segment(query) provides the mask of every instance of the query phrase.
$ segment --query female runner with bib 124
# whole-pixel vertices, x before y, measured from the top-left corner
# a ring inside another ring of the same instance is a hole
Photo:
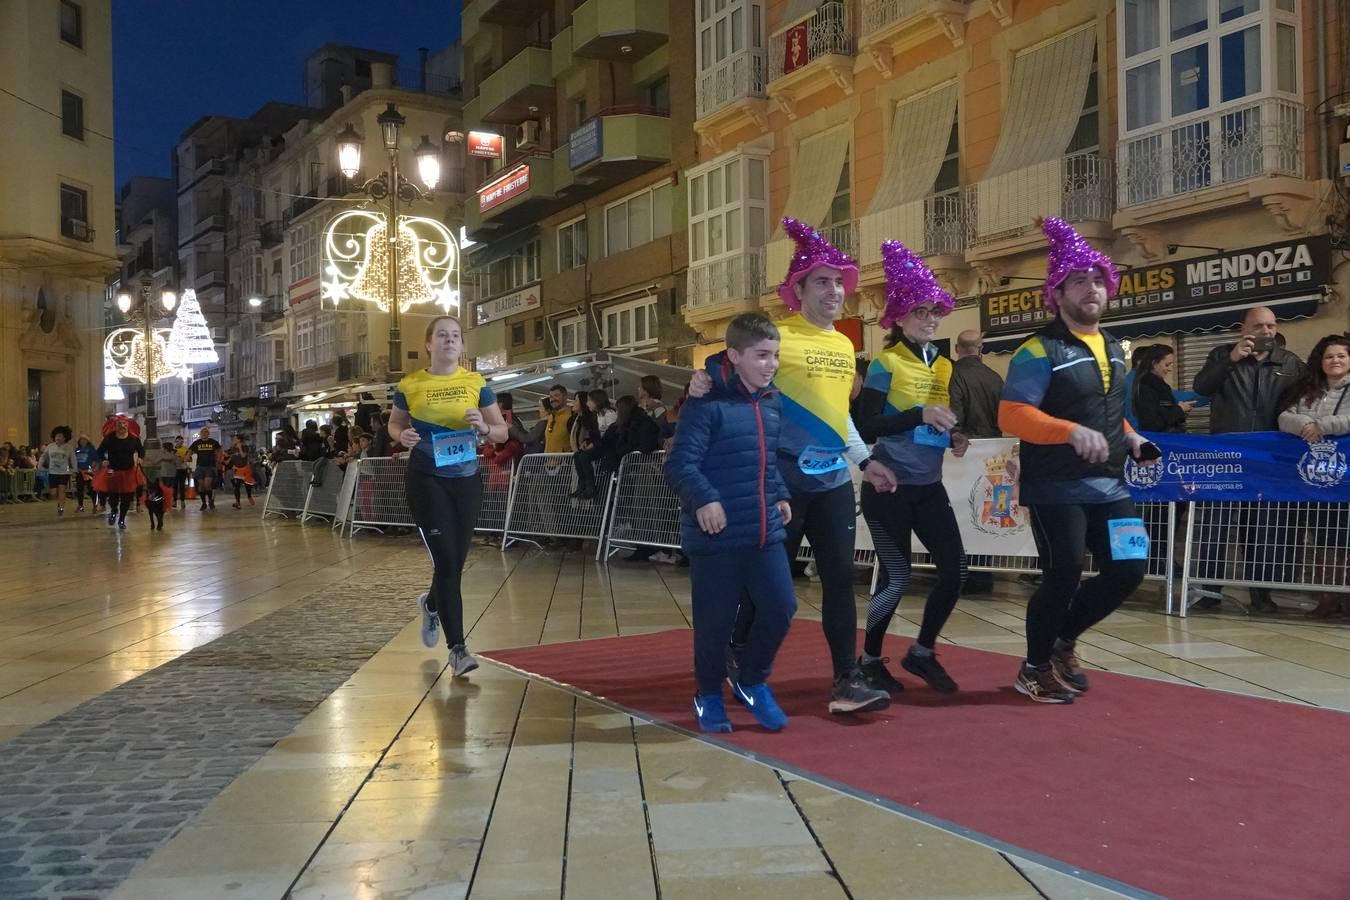
[[[388,429],[391,437],[409,449],[406,479],[406,500],[434,564],[431,588],[417,599],[422,619],[422,643],[434,648],[438,632],[443,630],[450,652],[451,674],[461,677],[479,666],[465,646],[461,579],[482,498],[477,455],[478,441],[505,442],[508,429],[494,396],[482,376],[458,365],[465,346],[459,320],[443,315],[428,324],[425,339],[431,365],[403,377],[396,387]]]

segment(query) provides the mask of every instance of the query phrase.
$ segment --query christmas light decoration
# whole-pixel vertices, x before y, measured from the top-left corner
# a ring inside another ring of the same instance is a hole
[[[104,388],[103,394],[104,400],[113,402],[126,400],[125,394],[121,386],[119,377],[115,368],[111,366],[105,357],[105,365]]]
[[[175,365],[184,366],[199,364],[216,364],[219,360],[214,342],[194,290],[186,289],[182,295],[177,316],[173,324],[168,344],[170,359]]]
[[[348,298],[374,303],[382,311],[389,312],[396,298],[399,313],[425,303],[435,303],[447,312],[457,312],[459,305],[458,243],[445,224],[426,217],[399,216],[396,245],[387,238],[387,217],[369,210],[355,209],[339,214],[326,227],[324,237],[324,279],[321,297],[336,304]],[[395,284],[390,284],[389,271],[392,257],[397,259]]]
[[[188,378],[191,372],[186,365],[176,360],[169,350],[170,329],[154,329],[151,334],[152,343],[148,344],[144,327],[122,327],[111,331],[105,340],[105,395],[107,391],[107,371],[112,372],[116,379],[131,379],[146,384],[156,383],[170,377]]]

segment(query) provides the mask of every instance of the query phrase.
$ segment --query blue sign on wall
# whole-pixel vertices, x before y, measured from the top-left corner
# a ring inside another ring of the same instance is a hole
[[[574,169],[600,158],[603,153],[602,117],[598,116],[583,124],[570,134],[568,149],[569,168]]]

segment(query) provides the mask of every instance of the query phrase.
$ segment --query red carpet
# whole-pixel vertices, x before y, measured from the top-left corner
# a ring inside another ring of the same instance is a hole
[[[1070,707],[1033,704],[1011,688],[1017,660],[1001,654],[944,646],[941,659],[963,690],[952,698],[941,698],[897,668],[908,688],[886,712],[860,717],[831,717],[826,710],[828,661],[818,623],[798,622],[781,651],[771,685],[792,723],[779,735],[765,732],[727,695],[735,731],[726,741],[764,758],[1021,848],[1149,892],[1175,897],[1350,898],[1350,789],[1350,715],[1120,675],[1092,672],[1092,691]],[[691,631],[677,630],[657,634],[492,651],[485,656],[694,732]],[[898,639],[886,649],[897,659],[907,642]]]

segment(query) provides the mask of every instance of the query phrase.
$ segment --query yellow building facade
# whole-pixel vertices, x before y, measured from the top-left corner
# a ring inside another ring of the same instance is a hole
[[[76,430],[95,430],[103,421],[103,328],[107,278],[121,267],[115,254],[116,200],[113,166],[111,10],[109,0],[17,0],[0,5],[0,120],[5,125],[0,141],[0,438],[17,444],[43,442],[54,425],[67,424]]]
[[[699,162],[685,173],[690,219],[687,321],[698,332],[702,356],[718,349],[727,321],[740,311],[782,309],[774,292],[792,251],[777,222],[788,214],[814,225],[861,261],[860,290],[847,307],[859,351],[871,356],[880,346],[880,242],[892,237],[919,251],[960,302],[939,333],[940,340],[972,327],[986,332],[986,350],[1008,351],[1045,320],[1039,297],[1046,245],[1035,224],[1037,216],[1060,215],[1115,257],[1127,279],[1106,326],[1138,341],[1172,340],[1182,355],[1182,371],[1231,331],[1245,306],[1272,304],[1292,350],[1303,355],[1323,333],[1346,331],[1350,268],[1341,262],[1346,210],[1332,169],[1345,126],[1332,100],[1346,88],[1343,10],[1302,0],[975,0],[825,0],[698,0],[696,23]],[[990,364],[1006,367],[1007,352],[994,352]]]

